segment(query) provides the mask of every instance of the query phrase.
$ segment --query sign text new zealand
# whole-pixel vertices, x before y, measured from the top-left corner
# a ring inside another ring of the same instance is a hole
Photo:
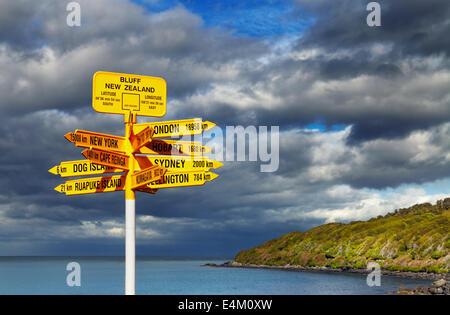
[[[104,72],[95,72],[93,79],[93,96],[92,94],[93,107],[96,111],[104,113],[123,114],[131,112],[139,115],[148,116],[161,117],[165,115],[166,111],[166,83],[164,79],[155,77],[127,74]]]

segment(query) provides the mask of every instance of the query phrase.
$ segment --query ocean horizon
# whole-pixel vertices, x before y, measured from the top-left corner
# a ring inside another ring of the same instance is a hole
[[[401,287],[410,288],[429,284],[431,280],[410,279],[388,276],[381,276],[381,286],[368,287],[365,275],[345,273],[303,272],[276,270],[233,268],[217,268],[201,267],[206,263],[220,264],[233,259],[232,257],[166,256],[137,256],[136,261],[136,293],[144,295],[227,295],[332,294],[389,294]],[[0,256],[0,294],[4,295],[15,294],[36,295],[59,294],[68,295],[77,294],[88,295],[93,294],[112,295],[120,295],[124,293],[124,273],[125,265],[123,256]],[[72,270],[66,270],[67,265],[74,261],[80,265],[80,286],[69,286],[65,280]]]

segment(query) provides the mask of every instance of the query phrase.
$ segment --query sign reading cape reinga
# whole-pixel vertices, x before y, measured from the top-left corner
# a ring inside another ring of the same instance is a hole
[[[136,124],[137,115],[160,117],[166,113],[166,84],[163,78],[105,72],[96,72],[93,79],[93,108],[98,112],[124,115],[125,137],[81,130],[65,134],[65,138],[77,147],[86,148],[82,153],[86,160],[80,160],[63,162],[51,168],[48,172],[63,177],[72,177],[94,175],[105,175],[101,177],[92,177],[69,180],[54,189],[66,195],[77,195],[121,191],[125,191],[125,238],[126,242],[125,267],[125,294],[135,294],[135,191],[154,194],[161,188],[167,188],[204,185],[208,181],[215,179],[218,175],[208,170],[222,167],[222,163],[209,159],[203,155],[213,150],[198,142],[164,139],[160,138],[200,135],[204,131],[214,128],[215,124],[198,118],[182,120]],[[124,175],[113,173],[125,173]]]
[[[106,72],[99,71],[94,74],[93,81],[93,93],[92,97],[93,107],[96,111],[104,113],[122,114],[135,113],[144,116],[163,117],[166,112],[166,83],[164,79],[156,77]]]

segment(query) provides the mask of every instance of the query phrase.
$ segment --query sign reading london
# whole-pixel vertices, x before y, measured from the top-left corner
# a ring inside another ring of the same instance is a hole
[[[93,93],[92,97],[93,107],[97,112],[119,114],[134,113],[145,116],[161,117],[165,115],[166,111],[166,83],[164,79],[156,77],[106,72],[95,72],[93,79]]]

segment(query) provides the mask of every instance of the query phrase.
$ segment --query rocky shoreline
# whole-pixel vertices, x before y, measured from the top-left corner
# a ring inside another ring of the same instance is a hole
[[[450,276],[448,273],[444,274],[417,272],[405,272],[397,271],[381,270],[382,275],[406,278],[417,279],[436,280],[429,286],[420,286],[414,289],[402,289],[391,293],[406,295],[450,295]],[[346,267],[340,268],[318,267],[310,267],[286,265],[287,266],[274,266],[250,264],[243,264],[233,261],[229,261],[222,264],[207,263],[203,265],[204,267],[227,268],[243,268],[266,269],[292,271],[296,271],[300,272],[304,271],[311,272],[320,272],[339,273],[343,272],[347,273],[368,274],[370,271],[363,269],[350,268]]]
[[[395,293],[405,295],[450,295],[450,281],[443,279],[441,279],[434,282],[429,286],[420,286],[414,289],[404,289],[396,291]]]
[[[278,270],[295,271],[322,272],[339,273],[343,272],[348,273],[367,274],[371,272],[366,269],[360,269],[345,267],[340,268],[320,267],[311,267],[291,265],[281,266],[260,265],[252,264],[244,264],[233,261],[229,261],[222,264],[218,264],[208,263],[202,266],[209,267],[241,268],[269,269]],[[448,273],[444,274],[433,273],[419,272],[405,272],[399,271],[381,270],[381,274],[387,276],[391,276],[415,279],[438,280],[443,279],[450,282],[450,276]]]

